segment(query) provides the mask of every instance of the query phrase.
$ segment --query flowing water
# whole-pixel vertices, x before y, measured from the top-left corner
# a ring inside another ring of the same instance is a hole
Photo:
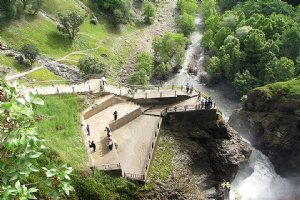
[[[233,188],[230,192],[230,199],[234,200],[237,195],[241,195],[243,200],[287,200],[296,189],[294,185],[287,180],[282,178],[276,173],[272,164],[267,157],[254,148],[249,161],[250,167],[239,171],[235,179],[232,184]],[[232,87],[225,83],[220,83],[213,87],[208,87],[204,84],[200,83],[199,76],[191,75],[187,73],[189,63],[195,58],[199,69],[199,73],[205,73],[203,68],[204,56],[204,52],[200,45],[203,34],[203,29],[204,25],[201,16],[196,16],[196,31],[190,36],[191,44],[186,51],[185,60],[183,66],[179,73],[165,84],[180,84],[184,85],[188,83],[195,88],[208,95],[216,102],[218,108],[222,111],[224,119],[227,121],[233,111],[239,107],[239,102],[233,94],[234,93]],[[297,198],[293,198],[293,200],[298,200]],[[194,56],[200,54],[200,56]]]

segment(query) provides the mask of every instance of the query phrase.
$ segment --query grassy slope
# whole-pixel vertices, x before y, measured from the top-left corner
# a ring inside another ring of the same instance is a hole
[[[62,95],[58,96],[43,96],[42,98],[46,104],[43,106],[38,106],[35,110],[37,116],[42,116],[42,120],[37,125],[39,133],[45,137],[46,141],[46,145],[59,155],[62,161],[72,166],[73,168],[82,170],[86,168],[87,162],[87,152],[82,139],[80,128],[80,113],[82,109],[82,97],[75,95]]]
[[[17,71],[21,72],[22,71],[26,70],[27,68],[24,66],[17,63],[13,57],[8,57],[1,53],[0,54],[0,64],[5,65],[3,66],[11,67]]]
[[[262,90],[266,92],[266,94],[267,94],[271,96],[275,96],[279,97],[279,101],[282,103],[293,106],[295,106],[294,114],[300,119],[300,108],[295,105],[300,105],[300,77],[298,77],[298,78],[290,80],[291,81],[272,83],[274,84],[269,84],[265,86],[254,89],[253,91],[258,90]]]
[[[9,45],[19,50],[23,45],[28,43],[33,44],[39,48],[42,54],[45,54],[49,57],[57,59],[62,58],[70,53],[94,48],[99,46],[100,48],[86,52],[72,55],[67,59],[62,61],[62,63],[76,65],[77,61],[85,54],[99,57],[104,60],[111,69],[109,71],[114,71],[114,74],[119,73],[120,67],[124,64],[135,44],[131,43],[129,44],[124,41],[121,37],[137,30],[135,26],[129,25],[124,26],[121,31],[107,22],[105,19],[100,19],[98,25],[93,25],[89,23],[89,17],[87,17],[84,23],[80,28],[80,32],[72,43],[65,35],[58,32],[56,28],[56,23],[47,18],[41,14],[34,16],[22,16],[21,19],[12,21],[8,24],[1,24],[0,31],[0,36],[3,41]],[[66,12],[70,10],[74,10],[84,16],[88,13],[81,8],[74,0],[55,0],[51,1],[44,1],[43,10],[56,18],[58,12]],[[106,54],[108,58],[102,58],[100,54]],[[117,48],[112,47],[117,43]],[[88,1],[84,1],[86,4]]]
[[[65,80],[51,72],[44,68],[42,68],[38,70],[28,74],[25,77],[28,79],[38,81],[56,80],[60,81]]]

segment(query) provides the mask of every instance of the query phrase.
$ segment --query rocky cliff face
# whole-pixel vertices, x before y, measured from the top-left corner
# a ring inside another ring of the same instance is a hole
[[[300,173],[300,111],[300,79],[296,79],[288,82],[272,84],[264,87],[255,89],[249,93],[246,101],[245,101],[243,109],[234,113],[229,120],[229,124],[251,142],[253,146],[262,151],[266,155],[267,155],[275,167],[277,173],[283,176],[290,176],[294,174]]]
[[[221,186],[222,183],[233,180],[240,166],[247,164],[247,159],[251,152],[248,144],[241,139],[237,132],[224,123],[222,119],[208,120],[204,120],[203,116],[198,117],[194,115],[184,114],[180,114],[166,117],[164,129],[168,132],[169,141],[171,139],[175,141],[173,164],[173,175],[169,182],[162,187],[162,184],[160,183],[154,195],[156,199],[191,199],[195,200],[200,199],[225,199],[228,191]],[[169,188],[179,185],[180,193],[177,188],[174,196],[174,190]]]

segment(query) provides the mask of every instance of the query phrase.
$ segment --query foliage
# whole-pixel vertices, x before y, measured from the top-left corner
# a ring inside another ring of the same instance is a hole
[[[118,24],[119,23],[125,23],[129,21],[130,20],[132,4],[132,0],[92,0],[92,2],[96,4],[98,7],[100,9],[110,14],[113,14],[114,22]]]
[[[0,0],[0,13],[4,13],[3,14],[6,18],[11,19],[17,17],[18,17],[25,11],[31,14],[37,14],[41,7],[42,7],[43,1],[44,0]]]
[[[181,14],[185,13],[190,15],[192,16],[197,12],[198,8],[197,0],[178,0],[177,2],[177,6],[179,9]]]
[[[78,63],[78,68],[86,74],[98,74],[105,75],[107,71],[107,66],[97,58],[95,57],[87,56],[82,58],[81,58]]]
[[[187,44],[187,39],[181,34],[167,32],[162,36],[156,36],[153,41],[152,46],[153,47],[155,60],[160,63],[173,63],[174,61],[175,66],[180,66],[183,62],[186,44]]]
[[[193,16],[186,13],[182,13],[184,14],[180,15],[179,20],[179,24],[180,32],[181,32],[186,36],[193,32],[195,29],[195,18]]]
[[[1,79],[0,92],[0,118],[1,122],[0,126],[1,132],[1,142],[0,147],[3,154],[0,159],[0,173],[2,176],[2,186],[0,190],[0,195],[1,199],[32,199],[37,191],[36,187],[36,183],[29,185],[27,184],[28,178],[31,174],[38,172],[40,170],[45,170],[45,176],[41,182],[37,185],[46,185],[49,189],[49,194],[55,198],[68,193],[73,189],[69,182],[70,178],[69,176],[73,169],[64,165],[57,168],[52,167],[47,169],[37,164],[36,159],[42,155],[43,149],[45,150],[44,141],[38,136],[32,109],[36,105],[43,105],[43,101],[31,94],[25,94],[24,98],[17,94],[15,85],[8,83]]]
[[[128,82],[130,83],[128,84],[135,85],[148,85],[149,83],[149,75],[145,69],[141,69],[137,71],[136,71],[130,76]]]
[[[144,22],[148,24],[152,24],[154,22],[156,14],[156,10],[154,5],[152,5],[154,4],[150,2],[146,2],[143,9]]]
[[[154,63],[153,65],[153,56],[149,53],[145,51],[141,51],[143,52],[138,53],[136,59],[135,66],[135,70],[138,71],[142,69],[143,69],[148,73],[146,74],[151,74],[153,67]]]
[[[154,71],[154,75],[157,79],[162,80],[167,80],[167,79],[170,75],[172,71],[172,65],[169,63],[160,63],[159,65],[155,67]]]
[[[289,80],[294,77],[295,66],[294,65],[293,61],[287,58],[283,57],[279,59],[275,58],[266,65],[265,82],[266,83],[271,83],[279,81],[285,81]]]
[[[59,24],[57,25],[57,29],[61,32],[66,34],[70,37],[69,38],[73,40],[78,32],[80,31],[79,26],[83,24],[84,20],[84,18],[76,13],[77,12],[71,11],[73,12],[69,12],[66,14],[59,13]]]
[[[235,87],[240,95],[255,86],[259,86],[266,83],[288,80],[294,77],[298,74],[297,58],[300,54],[300,33],[298,16],[296,13],[296,9],[284,2],[279,0],[255,0],[239,1],[231,0],[217,1],[222,10],[230,9],[219,15],[215,9],[215,0],[202,0],[202,6],[206,28],[202,41],[202,45],[208,49],[208,53],[212,58],[208,68],[208,72],[213,78],[224,77],[234,83]]]
[[[25,58],[30,60],[31,64],[35,61],[36,58],[39,54],[39,50],[36,46],[29,44],[25,44],[22,48],[22,50],[21,50],[25,57]]]
[[[248,70],[244,71],[246,72],[240,73],[235,74],[235,77],[233,83],[236,89],[238,94],[241,96],[244,94],[245,94],[252,89],[258,86],[258,81]]]

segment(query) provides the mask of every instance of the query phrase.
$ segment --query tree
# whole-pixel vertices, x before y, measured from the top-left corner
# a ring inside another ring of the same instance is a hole
[[[143,51],[139,53],[138,53],[135,64],[135,70],[137,71],[143,69],[147,72],[148,75],[150,75],[152,71],[154,65],[153,61],[153,57],[150,53]]]
[[[82,58],[81,58],[78,63],[78,68],[86,74],[98,74],[105,75],[107,70],[107,66],[97,58],[89,56],[87,56]]]
[[[80,29],[79,28],[82,23],[83,25],[84,19],[84,18],[76,13],[77,12],[71,11],[73,12],[69,12],[65,15],[61,13],[59,13],[59,24],[57,25],[57,29],[61,32],[66,34],[70,37],[69,38],[73,40]]]
[[[17,0],[0,0],[0,14],[1,14],[7,18],[7,19],[11,19],[16,17],[20,15],[22,10],[22,7],[21,3]]]
[[[270,83],[282,81],[286,81],[294,77],[295,69],[294,62],[291,60],[285,57],[283,57],[279,59],[275,58],[266,65],[266,67],[265,80],[264,78],[265,83]]]
[[[39,50],[36,46],[28,44],[25,44],[22,48],[22,52],[24,55],[26,59],[30,60],[31,64],[35,61],[36,58],[39,54]]]
[[[177,5],[179,9],[181,14],[186,13],[190,15],[194,15],[197,12],[198,8],[197,0],[178,0],[177,3]]]
[[[166,62],[172,63],[172,62],[176,65],[174,66],[179,66],[183,63],[184,59],[185,49],[187,43],[187,39],[185,38],[183,34],[173,33],[168,32],[161,36],[156,36],[154,39],[152,44],[156,61],[160,63],[168,63]]]
[[[34,194],[38,191],[36,187],[37,185],[42,186],[49,195],[55,199],[65,194],[69,194],[69,191],[73,190],[69,182],[70,178],[69,176],[73,169],[64,165],[57,168],[51,168],[49,169],[44,166],[39,164],[37,160],[43,153],[45,149],[44,142],[39,136],[35,124],[33,106],[38,105],[43,105],[43,101],[31,94],[25,94],[25,96],[20,96],[16,91],[15,84],[8,83],[1,79],[0,92],[0,125],[1,135],[0,150],[1,148],[0,165],[1,182],[0,195],[0,199],[33,199],[35,198]],[[41,172],[45,172],[44,177],[39,183],[29,183],[28,180],[29,176],[39,171]]]
[[[222,76],[222,67],[221,62],[219,58],[214,56],[210,60],[210,62],[207,69],[208,74],[213,78],[218,78]]]
[[[130,83],[128,84],[135,85],[148,85],[149,83],[149,77],[145,69],[140,69],[142,70],[139,70],[135,72],[130,76],[128,82]]]
[[[231,30],[230,29],[226,27],[221,27],[223,28],[219,29],[219,31],[215,34],[213,39],[216,47],[218,48],[222,46],[224,42],[224,41],[227,37],[228,36],[233,34]]]
[[[209,18],[210,16],[215,15],[217,14],[216,5],[216,0],[202,0],[201,7],[202,8],[203,16],[205,20]]]
[[[150,24],[152,24],[154,22],[156,14],[156,10],[154,5],[152,5],[154,4],[150,2],[146,2],[144,7],[143,10],[144,22]]]
[[[236,73],[235,76],[233,83],[237,92],[239,96],[242,96],[252,89],[258,86],[258,80],[247,70],[246,70],[242,73]]]
[[[168,78],[172,71],[172,65],[169,63],[162,63],[158,65],[154,70],[154,75],[157,79],[162,80],[166,80]]]
[[[293,60],[296,60],[297,57],[300,53],[300,28],[298,27],[294,27],[285,31],[284,32],[281,38],[280,45],[281,51],[283,56],[285,56]]]
[[[295,74],[299,76],[300,74],[300,55],[299,55],[296,60],[295,70]]]
[[[179,24],[180,32],[181,32],[186,36],[192,33],[195,29],[195,20],[193,16],[186,13],[182,13],[184,14],[180,15],[179,20]]]

